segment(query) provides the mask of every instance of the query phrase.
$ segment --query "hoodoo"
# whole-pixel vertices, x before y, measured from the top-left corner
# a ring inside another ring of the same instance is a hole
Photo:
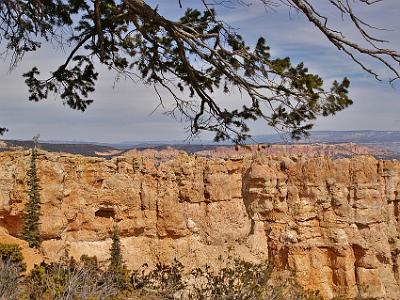
[[[279,268],[292,270],[301,284],[306,288],[320,290],[323,296],[329,298],[339,295],[353,297],[357,295],[383,299],[400,299],[400,163],[396,161],[385,161],[366,156],[333,160],[322,157],[311,158],[273,157],[258,153],[227,158],[209,158],[179,154],[172,158],[153,159],[144,157],[138,152],[109,160],[67,154],[63,155],[41,151],[36,159],[38,175],[42,183],[40,228],[43,255],[46,260],[57,260],[65,251],[77,258],[84,254],[96,255],[99,260],[108,259],[113,224],[118,224],[125,261],[129,268],[134,269],[145,263],[153,265],[160,261],[167,263],[176,258],[187,268],[209,264],[218,268],[228,256],[251,261],[271,261]],[[0,153],[0,222],[1,228],[0,241],[19,236],[23,225],[24,207],[27,200],[26,173],[30,159],[28,150]],[[27,256],[32,252],[24,251]]]

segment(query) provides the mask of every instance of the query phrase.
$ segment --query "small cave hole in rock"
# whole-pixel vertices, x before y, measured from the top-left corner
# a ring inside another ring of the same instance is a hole
[[[115,212],[113,208],[100,208],[95,212],[95,216],[97,217],[108,218],[115,218]]]

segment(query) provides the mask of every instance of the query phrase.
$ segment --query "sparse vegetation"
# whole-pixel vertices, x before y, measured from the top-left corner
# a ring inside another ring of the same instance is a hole
[[[14,244],[0,244],[0,300],[28,299],[33,300],[76,300],[80,299],[97,300],[119,300],[131,298],[136,300],[161,299],[197,300],[323,300],[317,291],[305,291],[296,281],[290,271],[276,271],[271,263],[254,263],[237,260],[228,261],[225,268],[217,271],[208,266],[187,270],[176,258],[171,265],[159,263],[152,269],[148,269],[148,264],[137,270],[130,272],[124,264],[118,227],[114,225],[112,235],[112,244],[110,248],[110,257],[108,265],[100,264],[96,257],[82,256],[78,262],[66,254],[58,262],[37,264],[28,274],[21,275],[26,269],[20,247]]]
[[[217,272],[213,272],[209,266],[194,269],[184,276],[184,268],[182,264],[175,260],[173,264],[169,266],[158,264],[154,270],[145,275],[139,272],[133,272],[132,279],[135,284],[135,288],[142,294],[143,300],[152,295],[154,299],[209,300],[270,300],[274,299],[279,300],[323,300],[318,292],[310,291],[306,291],[300,287],[289,272],[284,272],[277,276],[273,271],[273,266],[267,262],[258,264],[237,260],[230,262],[228,266]]]
[[[19,287],[22,279],[21,272],[25,270],[25,265],[23,261],[23,257],[19,246],[15,244],[0,244],[0,300],[10,300],[19,299]]]
[[[19,286],[21,279],[20,271],[21,272],[20,267],[16,264],[9,260],[0,260],[0,300],[10,300],[19,299]]]
[[[113,246],[110,250],[111,257],[109,266],[100,265],[95,257],[82,256],[79,261],[66,256],[56,263],[43,263],[34,267],[29,274],[20,275],[25,268],[20,249],[17,245],[0,244],[0,300],[28,299],[53,300],[76,300],[80,299],[101,300],[119,300],[131,298],[138,300],[158,299],[203,300],[262,300],[266,299],[287,300],[318,300],[322,299],[317,293],[304,291],[288,273],[283,272],[278,276],[274,275],[273,268],[269,263],[258,264],[235,260],[222,270],[215,272],[208,266],[191,270],[185,270],[183,265],[176,259],[171,265],[157,264],[154,269],[145,272],[143,268],[130,273],[123,263],[118,241],[118,229],[114,226],[113,239]]]
[[[35,248],[39,248],[41,244],[41,238],[39,230],[40,206],[41,202],[40,197],[40,189],[39,180],[37,174],[36,165],[37,151],[36,147],[31,149],[31,156],[30,167],[27,173],[28,179],[28,193],[29,199],[26,205],[26,214],[24,220],[24,225],[22,235],[23,239],[24,239],[28,242],[30,247]]]
[[[9,262],[16,265],[17,266],[22,270],[20,271],[25,271],[26,267],[24,262],[23,261],[23,255],[22,255],[20,246],[16,245],[17,244],[0,243],[0,261],[5,262]]]
[[[72,258],[64,258],[61,262],[49,264],[43,263],[39,266],[35,267],[25,281],[25,294],[28,299],[47,299],[52,300],[87,299],[111,299],[120,292],[117,287],[109,276],[109,273],[104,272],[97,263],[97,259],[83,256],[79,262],[76,261]]]
[[[159,262],[156,266],[155,269],[148,273],[144,272],[133,272],[132,277],[132,281],[135,289],[144,295],[153,294],[151,295],[159,297],[162,299],[168,299],[181,292],[185,288],[185,284],[182,277],[184,267],[179,261],[175,260],[171,265],[165,265]]]

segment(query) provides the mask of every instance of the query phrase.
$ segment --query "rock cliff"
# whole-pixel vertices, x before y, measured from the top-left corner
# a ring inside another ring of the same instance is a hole
[[[396,161],[381,161],[367,156],[348,159],[271,157],[261,154],[223,158],[209,158],[179,154],[172,159],[149,159],[136,152],[109,160],[72,155],[51,153],[41,151],[37,159],[38,174],[41,181],[42,212],[40,229],[44,240],[42,253],[46,260],[56,260],[66,252],[77,257],[83,254],[95,255],[100,259],[107,260],[112,226],[115,221],[120,227],[125,261],[130,268],[138,268],[144,263],[170,262],[175,258],[190,268],[207,264],[217,268],[229,256],[253,261],[272,260],[277,267],[293,269],[303,287],[320,290],[326,298],[342,295],[353,297],[359,295],[379,299],[400,299],[400,163]],[[26,173],[30,157],[27,151],[0,153],[0,232],[0,242],[20,234],[26,200]]]

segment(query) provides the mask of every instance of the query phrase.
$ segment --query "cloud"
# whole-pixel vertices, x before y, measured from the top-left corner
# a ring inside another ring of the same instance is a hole
[[[56,51],[51,46],[26,57],[22,64],[11,74],[7,73],[7,62],[1,65],[0,80],[1,102],[0,125],[9,127],[10,131],[4,138],[19,138],[30,139],[35,133],[41,133],[42,139],[75,140],[86,140],[108,142],[117,142],[123,140],[153,140],[184,139],[189,135],[185,130],[185,125],[165,116],[162,109],[150,114],[159,103],[153,88],[128,81],[121,80],[114,89],[114,75],[103,69],[94,97],[95,101],[85,113],[77,112],[63,106],[60,100],[51,98],[40,103],[32,103],[27,100],[27,89],[23,82],[22,73],[37,64],[45,73],[61,63],[66,55],[61,51]],[[348,129],[383,129],[398,130],[400,102],[398,101],[399,87],[393,87],[377,82],[365,73],[346,56],[330,45],[322,34],[301,15],[290,14],[286,8],[281,8],[274,11],[266,11],[257,1],[252,7],[238,6],[234,9],[228,8],[219,8],[221,17],[239,31],[248,43],[254,44],[259,36],[265,36],[272,49],[272,54],[279,57],[290,56],[294,62],[304,61],[311,71],[322,75],[327,82],[347,76],[352,79],[351,96],[356,101],[354,105],[333,117],[317,119],[317,129],[343,130]],[[376,32],[381,36],[391,39],[393,46],[400,48],[400,22],[398,18],[400,7],[397,0],[387,0],[385,5],[379,5],[375,11],[368,9],[361,11],[365,18],[380,26],[388,25],[396,31]],[[152,8],[158,4],[161,13],[176,19],[182,14],[185,8],[195,5],[200,8],[199,0],[183,0],[184,9],[180,9],[176,1],[152,0]],[[245,101],[239,94],[224,94],[218,90],[215,96],[221,104],[230,107],[238,106]],[[274,132],[260,120],[251,124],[254,135]],[[339,25],[350,34],[354,34],[347,23],[338,18],[333,25]],[[325,4],[320,4],[321,9],[325,8]]]

